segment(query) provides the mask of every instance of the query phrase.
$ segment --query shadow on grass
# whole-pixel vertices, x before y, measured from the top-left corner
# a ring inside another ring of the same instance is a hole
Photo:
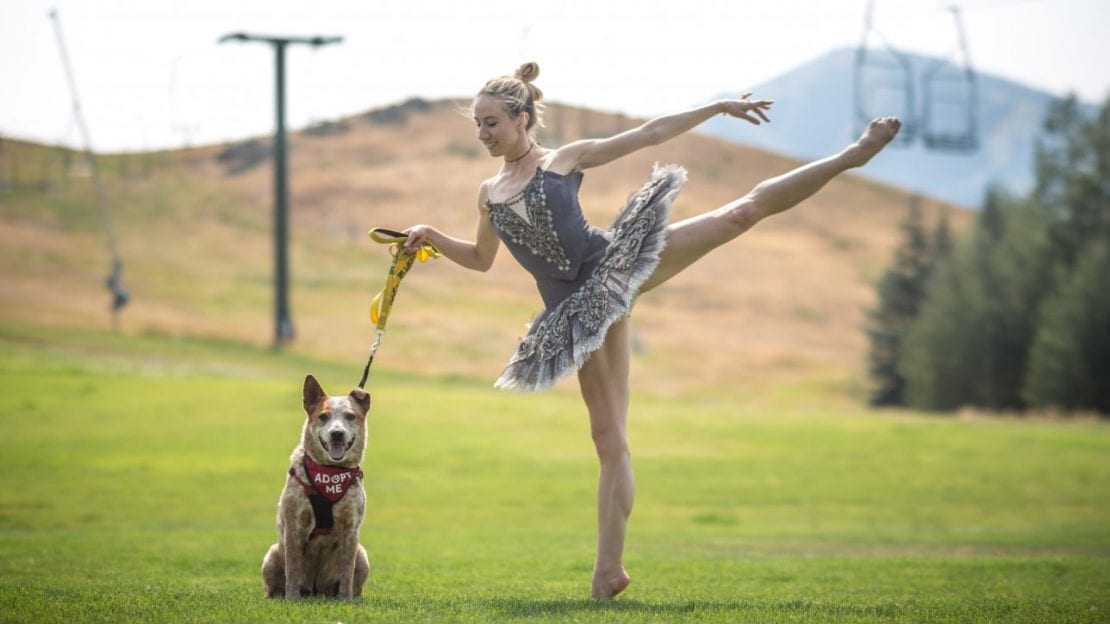
[[[519,598],[521,599],[497,599],[490,601],[490,607],[499,611],[506,615],[516,617],[535,617],[566,616],[586,612],[595,612],[664,615],[678,615],[706,611],[730,611],[742,608],[742,602],[691,601],[671,603],[650,603],[620,598],[609,601],[600,601],[584,599],[540,600]]]
[[[571,617],[575,615],[594,613],[632,614],[667,618],[696,614],[717,615],[732,613],[758,613],[784,615],[805,615],[819,617],[874,617],[885,618],[896,617],[904,612],[904,606],[895,604],[855,605],[806,600],[683,600],[671,602],[646,602],[620,598],[610,601],[600,601],[581,599],[540,600],[523,598],[491,599],[488,606],[507,616],[522,618]]]

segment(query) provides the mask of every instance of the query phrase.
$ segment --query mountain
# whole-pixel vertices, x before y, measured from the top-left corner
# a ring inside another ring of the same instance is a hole
[[[978,94],[977,115],[979,149],[965,153],[927,149],[919,132],[911,144],[888,150],[884,157],[870,164],[864,175],[901,188],[969,208],[977,208],[991,184],[1019,195],[1029,191],[1033,183],[1034,144],[1054,95],[990,75],[976,74]],[[748,146],[757,147],[805,160],[814,159],[836,152],[855,137],[858,130],[853,112],[856,50],[840,48],[752,89],[756,97],[775,100],[771,122],[757,128],[716,117],[702,127],[703,132]],[[887,83],[870,92],[867,116],[897,115],[906,117],[900,72],[886,72]],[[921,76],[941,59],[907,54],[918,120],[923,104]],[[959,102],[940,109],[935,127],[963,130],[965,122],[960,110],[964,97]],[[875,54],[871,54],[864,72],[865,81],[876,77]],[[949,64],[938,76],[955,76],[955,67]],[[1082,104],[1083,111],[1093,115],[1095,107]],[[948,95],[937,89],[938,96]]]

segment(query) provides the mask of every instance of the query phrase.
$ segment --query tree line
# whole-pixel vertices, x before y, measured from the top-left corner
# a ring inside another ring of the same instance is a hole
[[[920,208],[913,204],[903,226],[903,240],[891,265],[877,284],[878,305],[870,312],[868,327],[870,373],[874,386],[871,403],[945,411],[967,406],[998,410],[1055,409],[1067,411],[1095,411],[1110,417],[1110,97],[1102,104],[1093,119],[1083,116],[1074,95],[1051,106],[1036,146],[1034,189],[1025,196],[1012,196],[997,190],[989,190],[969,232],[954,242],[944,219],[931,233],[924,224]]]

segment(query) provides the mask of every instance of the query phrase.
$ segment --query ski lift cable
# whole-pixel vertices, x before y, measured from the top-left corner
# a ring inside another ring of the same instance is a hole
[[[957,3],[950,0],[937,0],[932,7],[920,6],[915,2],[909,3],[913,8],[899,10],[898,15],[910,17],[925,15],[934,15],[941,12],[948,12],[954,7],[964,12],[1001,9],[1028,4],[1043,3],[1051,0],[999,0],[995,2],[984,2],[980,3],[963,0]]]
[[[92,147],[91,136],[83,117],[75,81],[65,44],[57,11],[52,9],[48,14],[53,23],[61,58],[73,101],[74,120],[84,145],[84,153],[90,168],[96,194],[99,211],[104,225],[108,250],[111,257],[111,269],[105,285],[112,293],[111,309],[113,316],[113,326],[118,331],[118,311],[128,303],[128,295],[122,284],[122,260],[119,250],[118,239],[113,217],[99,173],[98,165]]]

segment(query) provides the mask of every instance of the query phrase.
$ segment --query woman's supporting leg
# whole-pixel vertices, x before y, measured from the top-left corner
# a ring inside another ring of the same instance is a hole
[[[641,289],[641,293],[656,287],[680,272],[713,249],[738,236],[766,217],[785,211],[811,196],[840,173],[865,164],[894,138],[901,126],[897,118],[887,117],[873,120],[858,140],[835,155],[808,164],[782,175],[762,182],[746,195],[720,208],[670,225],[667,232],[667,244],[658,267]]]
[[[630,343],[629,318],[623,318],[612,325],[603,344],[578,371],[581,392],[590,416],[591,433],[600,464],[597,501],[598,513],[598,531],[597,552],[590,593],[593,598],[608,599],[622,591],[631,580],[623,568],[622,558],[627,523],[633,504],[635,485],[627,439],[627,414],[629,399],[629,373]]]
[[[581,392],[589,413],[592,436],[600,463],[598,490],[598,544],[590,596],[601,599],[612,598],[631,582],[623,567],[623,550],[627,524],[633,504],[635,485],[627,439],[627,414],[629,398],[630,321],[626,318],[612,324],[604,343],[578,371]],[[837,154],[761,183],[747,195],[719,209],[669,226],[667,246],[658,268],[641,290],[645,292],[669,279],[714,248],[734,238],[768,216],[784,211],[812,195],[838,174],[866,163],[894,137],[901,125],[896,118],[884,118],[872,122],[858,141]]]

